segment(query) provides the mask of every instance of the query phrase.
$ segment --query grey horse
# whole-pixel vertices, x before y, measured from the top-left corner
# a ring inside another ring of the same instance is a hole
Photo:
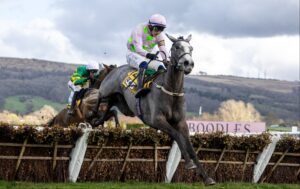
[[[197,174],[202,176],[206,185],[212,185],[216,183],[212,178],[210,178],[199,161],[190,141],[188,128],[185,117],[186,109],[185,111],[184,84],[184,74],[189,74],[192,70],[194,66],[194,62],[192,58],[192,47],[189,43],[191,39],[191,34],[185,40],[183,37],[175,38],[169,35],[166,36],[173,42],[171,49],[171,55],[166,72],[158,76],[151,87],[151,91],[145,96],[137,100],[128,88],[121,85],[128,72],[133,69],[127,65],[121,66],[111,71],[104,79],[100,87],[98,99],[109,98],[114,99],[114,105],[118,107],[121,112],[128,116],[139,116],[145,124],[149,125],[149,126],[167,133],[171,138],[177,142],[185,161],[185,168],[190,169],[197,168]]]

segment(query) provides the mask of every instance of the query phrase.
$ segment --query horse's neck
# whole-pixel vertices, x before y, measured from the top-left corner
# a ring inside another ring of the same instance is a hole
[[[164,79],[164,84],[163,84],[166,89],[172,92],[179,93],[183,92],[184,77],[184,73],[181,71],[176,71],[174,66],[170,65],[169,65],[166,73]]]
[[[98,89],[100,86],[102,82],[105,77],[109,72],[111,70],[109,70],[105,68],[103,71],[104,72],[101,72],[94,82],[94,84],[93,82],[90,86],[90,88]]]

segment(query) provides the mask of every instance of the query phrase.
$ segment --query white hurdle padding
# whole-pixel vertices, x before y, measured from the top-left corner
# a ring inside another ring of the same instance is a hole
[[[75,146],[72,150],[71,155],[70,153],[69,172],[69,181],[74,182],[76,182],[81,169],[82,164],[84,159],[88,143],[87,142],[89,135],[90,131],[92,131],[92,126],[87,123],[81,123],[80,122],[79,127],[82,128],[83,134],[76,142]]]
[[[270,159],[271,159],[273,153],[275,149],[276,145],[280,138],[281,137],[276,136],[272,136],[271,140],[273,141],[266,147],[264,149],[258,156],[257,158],[257,162],[254,167],[253,175],[253,179],[252,181],[253,183],[257,183],[259,180],[264,171],[268,164]]]
[[[165,181],[166,183],[170,183],[177,168],[181,159],[181,152],[179,148],[177,143],[174,141],[171,148],[169,153],[168,158],[166,165],[166,176]]]

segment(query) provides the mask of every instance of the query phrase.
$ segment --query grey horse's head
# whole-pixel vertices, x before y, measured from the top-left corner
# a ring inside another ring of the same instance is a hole
[[[174,64],[175,64],[175,68],[179,71],[184,71],[185,74],[190,74],[194,66],[194,62],[192,58],[192,54],[193,48],[190,44],[191,36],[190,34],[185,40],[182,36],[177,38],[171,36],[167,34],[166,34],[169,39],[173,42],[173,44],[171,48],[171,63]]]

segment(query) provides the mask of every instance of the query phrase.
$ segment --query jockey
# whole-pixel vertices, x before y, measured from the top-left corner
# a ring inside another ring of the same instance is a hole
[[[160,51],[160,56],[165,60],[169,58],[168,53],[166,49],[165,44],[164,36],[162,32],[166,27],[166,21],[165,17],[159,14],[155,14],[150,17],[149,22],[140,24],[133,30],[129,39],[128,38],[127,46],[128,50],[126,55],[127,61],[130,66],[139,70],[138,79],[138,90],[135,96],[137,98],[146,95],[149,91],[149,89],[144,89],[143,87],[144,73],[147,68],[153,69],[157,71],[165,71],[166,69],[165,65],[162,62],[156,61],[157,55],[152,53],[151,53],[153,49],[157,44]],[[151,61],[148,66],[148,62]]]
[[[94,62],[90,62],[85,66],[81,66],[77,67],[76,71],[74,72],[70,78],[70,81],[68,82],[68,86],[71,90],[70,97],[69,95],[68,101],[70,108],[68,109],[68,113],[69,115],[73,115],[74,113],[74,108],[76,103],[76,99],[77,99],[80,93],[83,89],[89,88],[89,82],[94,79],[99,75],[100,68],[99,64]]]

